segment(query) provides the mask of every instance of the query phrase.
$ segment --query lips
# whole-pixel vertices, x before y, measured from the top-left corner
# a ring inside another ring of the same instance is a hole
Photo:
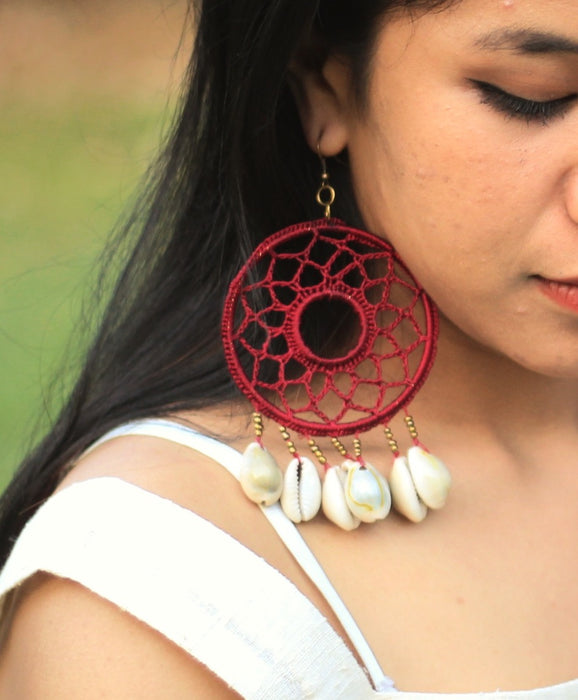
[[[559,305],[574,311],[578,313],[578,278],[559,280],[551,280],[537,276],[538,287],[543,294]]]

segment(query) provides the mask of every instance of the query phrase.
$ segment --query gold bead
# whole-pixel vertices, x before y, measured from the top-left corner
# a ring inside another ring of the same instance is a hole
[[[347,452],[345,448],[338,438],[332,436],[331,441],[334,446],[343,457],[347,457]]]
[[[312,438],[308,438],[308,444],[311,450],[314,455],[322,465],[326,465],[327,461],[320,448]]]
[[[390,448],[393,453],[395,454],[399,452],[398,444],[394,437],[391,429],[388,426],[384,427],[384,432]]]
[[[257,437],[261,437],[263,433],[263,425],[261,413],[255,412],[252,415],[253,422],[255,433]]]
[[[417,429],[416,429],[414,421],[412,417],[408,415],[404,419],[408,428],[411,437],[415,439],[418,437]]]

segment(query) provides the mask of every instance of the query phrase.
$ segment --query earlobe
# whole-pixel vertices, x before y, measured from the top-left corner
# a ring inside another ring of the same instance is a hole
[[[320,72],[299,66],[293,69],[291,84],[299,112],[305,137],[310,148],[317,153],[318,147],[323,156],[335,156],[347,147],[349,133],[347,116],[349,111],[349,71],[343,61],[329,57]]]

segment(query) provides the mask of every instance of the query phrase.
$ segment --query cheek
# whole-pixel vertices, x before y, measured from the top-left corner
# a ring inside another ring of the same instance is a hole
[[[532,194],[528,194],[526,178],[519,175],[523,153],[496,150],[483,138],[471,132],[436,131],[421,124],[394,133],[374,132],[352,162],[361,208],[368,228],[389,240],[446,317],[469,336],[487,345],[497,346],[512,324],[523,324],[528,311],[524,295],[519,293],[527,278],[527,234],[531,224]]]
[[[524,154],[513,149],[496,149],[495,144],[488,143],[487,132],[479,133],[473,128],[464,130],[450,120],[396,119],[394,114],[388,125],[370,126],[357,143],[357,151],[353,151],[352,163],[359,201],[368,228],[390,240],[423,284],[433,284],[443,269],[444,288],[454,280],[457,285],[463,275],[468,277],[468,284],[485,287],[489,278],[498,276],[498,264],[519,255],[521,240],[526,232],[531,215],[526,204],[526,218],[522,215],[524,199],[531,203],[526,180],[521,174]],[[444,130],[435,127],[438,123],[444,123]]]

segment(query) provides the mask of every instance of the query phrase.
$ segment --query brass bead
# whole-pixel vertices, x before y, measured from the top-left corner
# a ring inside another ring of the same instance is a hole
[[[411,437],[415,439],[417,439],[418,435],[413,418],[412,417],[408,415],[404,419],[408,428]]]
[[[314,455],[322,465],[326,465],[327,461],[320,448],[312,438],[308,438],[308,444],[311,450]]]
[[[260,413],[254,412],[252,416],[254,428],[255,433],[257,437],[261,437],[263,433],[263,426],[262,417]]]
[[[291,439],[290,435],[285,426],[279,426],[280,433],[283,439],[286,443],[289,453],[293,456],[298,453],[294,443]]]
[[[390,428],[387,426],[383,429],[390,448],[393,453],[396,454],[399,452],[398,442],[396,441]]]
[[[331,441],[334,446],[343,457],[347,457],[347,452],[345,448],[338,438],[332,436]]]

